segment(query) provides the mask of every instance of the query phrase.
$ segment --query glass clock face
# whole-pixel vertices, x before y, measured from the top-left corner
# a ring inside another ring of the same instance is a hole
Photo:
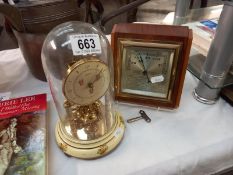
[[[69,101],[75,104],[82,105],[86,105],[90,104],[94,102],[103,96],[107,90],[109,86],[110,80],[110,73],[107,65],[104,63],[96,59],[92,59],[94,60],[88,60],[82,61],[82,60],[75,63],[68,69],[68,73],[64,81],[63,86],[63,92],[68,101]]]
[[[171,48],[142,47],[140,46],[126,46],[123,50],[123,56],[121,80],[121,88],[122,92],[152,97],[164,98],[165,99],[169,98],[169,90],[171,82],[172,71],[172,67],[174,60],[175,53],[175,49]]]

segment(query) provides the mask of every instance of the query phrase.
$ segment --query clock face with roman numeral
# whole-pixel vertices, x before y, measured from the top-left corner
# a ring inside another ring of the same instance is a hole
[[[75,104],[80,105],[87,105],[92,103],[101,98],[105,93],[108,90],[110,81],[110,73],[107,65],[98,59],[94,58],[89,59],[81,60],[73,64],[67,71],[67,75],[63,82],[63,93],[67,100]]]

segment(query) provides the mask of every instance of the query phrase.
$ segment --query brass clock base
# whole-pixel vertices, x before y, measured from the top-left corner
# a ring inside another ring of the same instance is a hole
[[[63,132],[61,128],[61,122],[59,121],[56,126],[55,131],[56,140],[58,145],[63,152],[68,155],[79,158],[84,159],[92,159],[104,156],[113,150],[119,144],[123,137],[125,129],[125,125],[123,120],[121,116],[118,114],[116,114],[116,123],[113,127],[113,128],[110,132],[98,139],[89,141],[75,141],[68,138]]]

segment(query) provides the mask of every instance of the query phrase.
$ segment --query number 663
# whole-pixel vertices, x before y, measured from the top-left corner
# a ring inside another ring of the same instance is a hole
[[[92,48],[94,49],[96,47],[94,39],[90,38],[92,39],[87,39],[81,40],[83,39],[78,39],[78,45],[79,49],[85,49],[83,48],[87,49]]]

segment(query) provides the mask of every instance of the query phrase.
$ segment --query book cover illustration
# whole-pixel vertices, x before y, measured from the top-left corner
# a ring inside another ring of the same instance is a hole
[[[36,95],[18,98],[2,101],[0,101],[0,175],[43,175],[47,174],[47,170],[46,135],[46,94],[40,94]]]
[[[4,93],[0,93],[0,101],[8,100],[11,94],[11,92],[6,92]]]

